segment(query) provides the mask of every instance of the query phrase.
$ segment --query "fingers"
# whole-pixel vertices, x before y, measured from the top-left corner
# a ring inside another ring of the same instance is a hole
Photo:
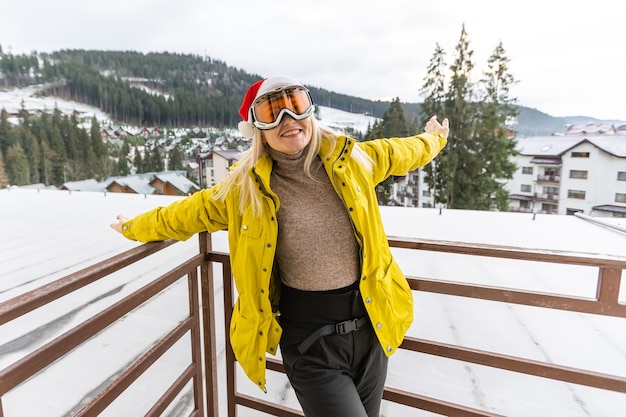
[[[118,232],[122,233],[122,226],[127,220],[128,222],[128,218],[122,214],[120,214],[115,218],[119,221],[116,223],[114,223],[110,224],[110,227]]]
[[[449,122],[448,118],[445,118],[442,123],[442,132],[443,132],[445,137],[447,138],[449,134],[450,129],[449,128]]]
[[[444,133],[444,136],[447,137],[449,133],[449,122],[448,117],[444,119],[441,124],[437,121],[437,116],[435,115],[429,119],[424,128],[424,132],[429,133],[440,132]]]

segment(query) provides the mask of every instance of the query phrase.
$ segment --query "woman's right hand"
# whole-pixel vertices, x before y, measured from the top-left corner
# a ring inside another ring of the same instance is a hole
[[[110,225],[112,229],[116,230],[117,232],[122,233],[122,227],[125,222],[128,221],[128,218],[122,214],[120,214],[115,218],[117,219],[117,223],[113,223]]]

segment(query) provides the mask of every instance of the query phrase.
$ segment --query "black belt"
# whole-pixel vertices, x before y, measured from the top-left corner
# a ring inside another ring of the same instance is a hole
[[[368,315],[360,318],[341,322],[336,324],[330,324],[320,328],[313,333],[297,347],[301,355],[307,352],[310,347],[322,337],[334,334],[344,334],[359,330],[362,327],[367,324],[369,320]]]

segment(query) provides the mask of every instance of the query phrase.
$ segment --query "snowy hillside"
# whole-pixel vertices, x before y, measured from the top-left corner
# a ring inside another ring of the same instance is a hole
[[[4,108],[9,114],[16,114],[23,107],[31,114],[38,111],[45,112],[50,112],[57,108],[66,115],[76,111],[83,117],[89,119],[94,116],[102,124],[111,120],[109,116],[96,107],[55,97],[49,97],[41,96],[42,85],[0,90],[0,109]],[[365,133],[369,125],[373,125],[377,118],[365,115],[352,113],[324,106],[319,106],[321,122],[330,127],[341,130],[349,128]],[[17,124],[17,118],[11,118],[12,123]]]

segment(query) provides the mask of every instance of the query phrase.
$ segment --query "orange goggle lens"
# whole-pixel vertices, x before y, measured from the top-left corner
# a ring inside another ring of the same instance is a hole
[[[274,127],[279,124],[285,109],[292,115],[309,117],[312,104],[309,94],[305,89],[296,87],[269,94],[253,105],[253,112],[255,123],[260,128],[269,128]]]

